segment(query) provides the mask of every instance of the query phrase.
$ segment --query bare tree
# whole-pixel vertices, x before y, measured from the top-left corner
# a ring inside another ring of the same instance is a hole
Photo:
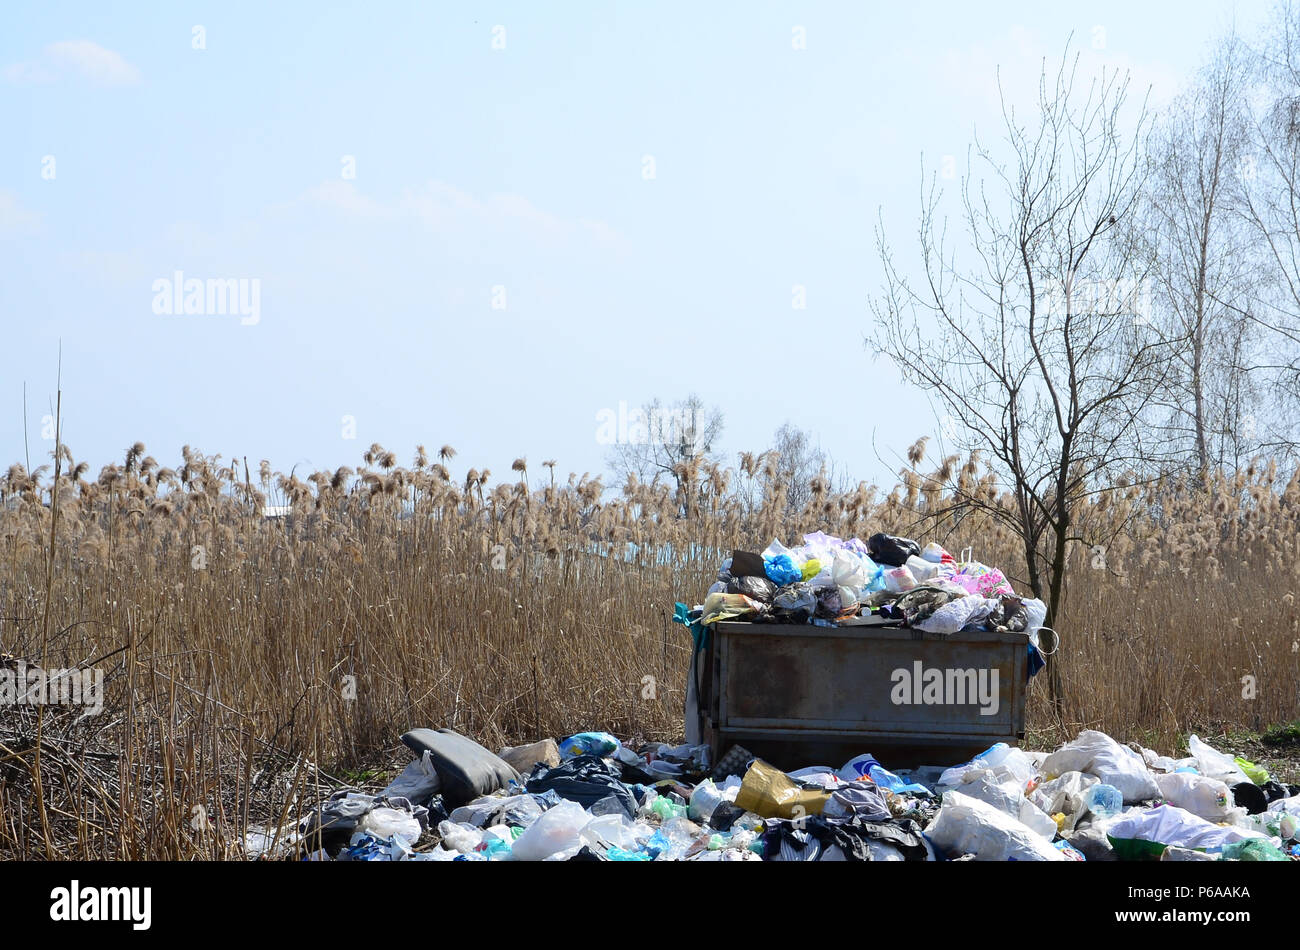
[[[658,398],[630,412],[625,428],[608,453],[607,464],[618,480],[625,483],[631,478],[643,484],[656,484],[666,480],[676,487],[684,512],[698,491],[700,477],[707,472],[705,463],[716,465],[721,462],[721,453],[716,447],[724,427],[724,417],[719,407],[706,407],[698,395],[693,394],[666,406]]]
[[[872,308],[877,321],[867,343],[893,360],[905,379],[934,395],[961,428],[966,448],[979,450],[1009,494],[1009,501],[953,485],[964,504],[983,508],[1022,538],[1028,586],[1046,603],[1049,627],[1060,610],[1069,542],[1082,539],[1073,517],[1082,498],[1119,482],[1123,471],[1141,464],[1148,452],[1140,419],[1143,404],[1162,383],[1170,345],[1141,319],[1133,292],[1148,276],[1133,233],[1145,165],[1140,145],[1147,114],[1144,104],[1129,124],[1126,120],[1128,77],[1106,72],[1090,82],[1082,99],[1074,91],[1078,61],[1066,54],[1053,77],[1044,62],[1035,117],[1026,124],[1002,98],[1009,163],[976,140],[960,197],[970,261],[962,260],[946,245],[947,225],[937,214],[941,196],[934,177],[923,191],[919,238],[922,274],[916,285],[898,270],[881,224],[876,237],[886,280]],[[1060,661],[1049,673],[1052,700],[1060,715]]]
[[[825,474],[828,462],[826,455],[815,442],[811,434],[787,422],[777,429],[771,451],[774,455],[773,473],[784,497],[786,512],[802,511],[812,494],[812,480],[820,474]]]
[[[1290,1],[1277,5],[1273,24],[1266,32],[1266,41],[1254,52],[1251,138],[1253,149],[1243,159],[1247,180],[1240,212],[1263,250],[1271,280],[1264,291],[1241,299],[1222,301],[1241,319],[1262,331],[1257,366],[1272,383],[1266,405],[1274,407],[1259,438],[1262,450],[1295,454],[1300,448],[1300,438],[1293,421],[1300,404],[1300,7]]]
[[[1247,105],[1248,53],[1234,34],[1228,36],[1188,90],[1177,98],[1158,121],[1148,148],[1151,166],[1143,212],[1145,226],[1139,230],[1151,256],[1155,327],[1179,345],[1171,348],[1172,368],[1166,390],[1158,395],[1152,406],[1163,406],[1168,437],[1182,444],[1203,479],[1211,467],[1242,462],[1256,396],[1249,354],[1258,329],[1235,312],[1233,304],[1260,295],[1260,262],[1252,252],[1254,242],[1238,211],[1248,203],[1244,187],[1251,174]]]

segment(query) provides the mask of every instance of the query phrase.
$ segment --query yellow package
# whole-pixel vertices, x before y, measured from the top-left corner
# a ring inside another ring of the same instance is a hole
[[[831,793],[826,790],[804,790],[783,772],[760,759],[755,759],[744,777],[742,785],[735,801],[736,806],[766,818],[781,818],[790,819],[820,814]]]

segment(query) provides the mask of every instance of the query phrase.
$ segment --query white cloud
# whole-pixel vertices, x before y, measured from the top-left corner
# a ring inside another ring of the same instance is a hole
[[[12,192],[0,189],[0,237],[13,236],[35,232],[38,227],[41,219],[39,214],[28,211],[21,206],[17,198]]]
[[[4,79],[17,84],[39,84],[50,83],[69,75],[78,76],[98,85],[113,86],[132,85],[140,82],[140,71],[117,53],[88,40],[59,41],[48,45],[37,59],[13,64],[3,70]]]

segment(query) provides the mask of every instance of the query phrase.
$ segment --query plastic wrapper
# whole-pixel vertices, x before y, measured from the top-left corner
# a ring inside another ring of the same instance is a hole
[[[987,598],[1003,595],[1014,596],[1015,592],[1001,571],[976,562],[967,562],[959,565],[951,579],[970,593]]]
[[[744,620],[753,619],[767,612],[765,605],[743,594],[733,593],[710,593],[705,601],[701,622],[706,625],[725,620],[737,619]]]

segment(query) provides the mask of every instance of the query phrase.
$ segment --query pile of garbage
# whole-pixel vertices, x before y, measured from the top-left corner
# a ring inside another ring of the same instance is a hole
[[[891,772],[870,754],[859,755],[840,767],[813,767],[787,773],[736,746],[711,764],[708,745],[625,744],[607,733],[591,732],[501,750],[499,755],[450,730],[415,729],[401,738],[417,758],[377,796],[344,789],[318,805],[280,843],[301,860],[387,861],[637,861],[1196,860],[1282,861],[1300,859],[1300,786],[1284,786],[1252,762],[1217,751],[1192,735],[1187,758],[1176,760],[1090,730],[1050,754],[997,744],[962,765]],[[250,855],[269,854],[264,836],[246,845]]]
[[[970,559],[958,560],[936,542],[921,546],[909,539],[876,533],[865,543],[855,537],[846,541],[820,532],[804,535],[802,545],[788,549],[777,539],[761,554],[738,551],[723,562],[697,619],[704,625],[728,619],[762,622],[808,623],[829,626],[867,614],[901,625],[939,634],[951,634],[966,629],[1038,631],[1046,618],[1046,607],[1040,599],[1018,597],[1002,571]]]

